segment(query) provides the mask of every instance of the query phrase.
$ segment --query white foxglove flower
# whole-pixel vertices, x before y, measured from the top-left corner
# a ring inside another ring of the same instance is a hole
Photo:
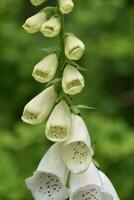
[[[71,193],[70,200],[116,200],[118,199],[113,199],[113,193],[108,193],[108,192],[104,190],[101,179],[100,180],[99,170],[95,167],[93,163],[91,163],[90,168],[89,166],[88,170],[81,174],[77,175],[71,173],[70,178],[70,187]]]
[[[63,143],[61,155],[63,160],[67,166],[70,171],[76,174],[80,173],[86,170],[89,166],[91,162],[92,154],[93,156],[93,151],[91,145],[90,138],[88,132],[88,131],[84,122],[80,116],[72,114],[71,117],[71,134],[68,140]]]
[[[66,167],[62,161],[61,162],[60,155],[61,145],[56,143],[50,148],[44,156],[39,165],[37,169],[34,173],[32,177],[27,178],[26,181],[25,181],[28,188],[32,193],[33,196],[35,200],[45,200],[43,199],[50,200],[64,200],[68,198],[69,196],[69,191],[65,186],[67,179],[68,175],[68,171]]]
[[[70,95],[74,95],[80,93],[84,87],[84,78],[82,74],[74,67],[73,66],[68,64],[68,65],[65,66],[65,68],[63,72],[62,83],[62,87],[65,93]]]
[[[119,200],[119,197],[113,185],[107,176],[101,171],[99,171],[100,177],[101,178],[104,190],[105,191],[108,193],[109,193],[113,196],[113,200]]]
[[[33,4],[32,5],[36,6],[40,5],[45,2],[47,1],[45,0],[31,0],[29,1]]]
[[[51,86],[44,90],[31,100],[24,108],[23,114],[22,116],[22,120],[27,123],[30,124],[38,124],[42,122],[47,118],[51,111],[55,103],[57,96],[54,86]]]
[[[46,128],[45,133],[48,139],[54,142],[62,142],[68,139],[69,135],[70,135],[71,117],[70,110],[67,104],[64,100],[61,100],[54,108],[51,114],[50,115],[48,120],[46,124]]]
[[[61,23],[59,17],[55,16],[52,16],[50,19],[43,23],[43,24],[40,31],[41,31],[44,36],[47,37],[51,37],[49,38],[57,36],[59,33],[61,29]]]
[[[58,63],[58,58],[56,53],[53,53],[47,56],[36,65],[35,65],[32,75],[36,81],[37,80],[38,82],[45,83],[51,81],[53,79],[57,69]]]
[[[31,33],[35,33],[39,31],[40,31],[40,29],[42,25],[46,20],[47,15],[44,9],[42,10],[36,14],[28,18],[25,22],[23,26],[23,27],[27,32],[33,34]]]
[[[82,56],[83,55],[85,50],[85,46],[83,42],[74,35],[73,34],[69,34],[65,39],[65,54],[68,59],[73,60],[79,60]]]
[[[66,14],[70,13],[73,9],[74,8],[74,4],[72,0],[59,0],[59,4],[61,13]]]

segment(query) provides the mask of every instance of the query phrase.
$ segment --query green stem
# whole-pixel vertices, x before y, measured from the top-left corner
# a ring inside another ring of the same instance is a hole
[[[64,15],[60,12],[59,5],[58,6],[58,11],[61,23],[61,30],[59,35],[60,45],[61,54],[60,57],[60,66],[62,67],[64,63],[65,59],[64,48],[65,50],[65,42],[64,44],[65,37],[64,22]]]

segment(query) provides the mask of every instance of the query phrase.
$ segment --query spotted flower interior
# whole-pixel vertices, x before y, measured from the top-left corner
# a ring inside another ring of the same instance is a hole
[[[99,186],[95,185],[89,185],[91,186],[87,186],[78,190],[75,192],[74,193],[72,196],[71,200],[109,200],[111,199],[106,199],[102,198],[102,194],[101,189]]]
[[[48,137],[50,137],[52,139],[63,140],[67,139],[68,135],[68,131],[67,128],[59,126],[52,126],[54,127],[50,127],[48,133]]]
[[[44,199],[51,200],[63,200],[67,198],[68,196],[68,192],[66,188],[65,188],[61,182],[58,177],[52,174],[47,174],[43,172],[35,172],[35,174],[31,177],[27,179],[26,180],[26,184],[27,186],[31,191],[35,200],[46,200]]]
[[[85,164],[88,164],[89,163],[90,151],[86,144],[83,142],[77,141],[79,142],[74,142],[68,145],[65,145],[63,151],[64,149],[64,158],[62,159],[66,159],[66,164],[67,162],[68,168],[72,171],[76,172],[78,167],[78,169],[81,168],[82,170],[83,166],[85,169]]]
[[[66,89],[69,90],[70,90],[76,87],[82,86],[81,81],[77,79],[78,80],[74,80],[67,84]]]
[[[31,112],[27,110],[24,112],[24,114],[23,118],[24,118],[28,120],[33,120],[33,121],[37,119],[39,115],[39,113]]]
[[[40,78],[45,79],[49,76],[49,73],[45,73],[45,72],[39,70],[35,70],[33,73],[33,76],[36,76]]]

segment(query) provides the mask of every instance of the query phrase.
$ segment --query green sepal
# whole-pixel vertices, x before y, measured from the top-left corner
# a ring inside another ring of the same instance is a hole
[[[100,169],[100,165],[98,161],[96,159],[92,158],[92,161],[97,168]]]

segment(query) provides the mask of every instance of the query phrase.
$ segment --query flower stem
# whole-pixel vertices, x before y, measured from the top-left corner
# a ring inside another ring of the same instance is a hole
[[[60,57],[60,63],[61,69],[63,65],[65,60],[65,56],[64,52],[65,46],[64,41],[65,37],[64,22],[64,15],[61,13],[59,7],[59,3],[58,6],[58,11],[61,23],[61,30],[59,35],[60,45],[61,54]],[[57,0],[57,4],[58,2],[58,0]]]

